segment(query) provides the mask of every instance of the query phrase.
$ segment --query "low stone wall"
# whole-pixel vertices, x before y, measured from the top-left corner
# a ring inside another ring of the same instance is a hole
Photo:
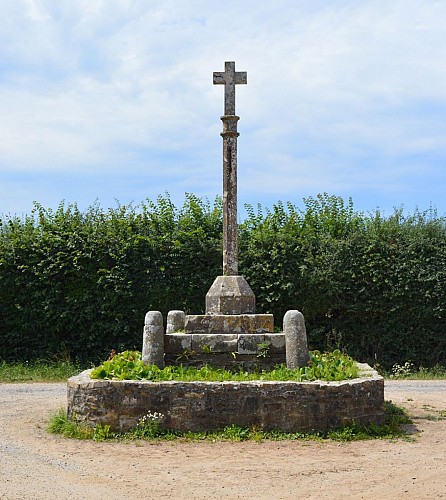
[[[367,365],[361,365],[361,377],[353,380],[338,382],[288,382],[266,381],[238,382],[164,382],[91,380],[90,369],[68,380],[68,416],[92,426],[99,423],[109,425],[116,431],[126,431],[136,426],[139,419],[150,411],[162,413],[165,417],[162,423],[163,427],[184,431],[201,431],[221,429],[228,425],[250,426],[255,425],[268,429],[278,429],[290,432],[333,429],[354,422],[358,425],[384,422],[384,379]]]

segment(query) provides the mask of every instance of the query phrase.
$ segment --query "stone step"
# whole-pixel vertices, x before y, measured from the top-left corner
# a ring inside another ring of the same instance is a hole
[[[274,329],[274,318],[272,314],[239,314],[235,315],[215,314],[208,314],[204,315],[187,315],[185,318],[185,333],[204,334],[218,334],[222,335],[235,334],[254,334],[271,333]]]
[[[281,333],[241,334],[200,334],[178,333],[164,335],[164,349],[166,353],[182,353],[186,351],[197,353],[213,353],[232,352],[240,354],[254,354],[256,355],[264,353],[265,355],[281,353],[285,353],[285,335]]]

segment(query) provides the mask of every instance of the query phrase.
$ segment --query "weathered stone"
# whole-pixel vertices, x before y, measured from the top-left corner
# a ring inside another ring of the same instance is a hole
[[[243,276],[218,276],[206,295],[206,315],[220,315],[255,314],[255,295]]]
[[[187,315],[185,322],[185,333],[213,334],[250,334],[271,332],[273,329],[273,315],[269,314],[255,314],[253,315],[245,314],[239,315]]]
[[[139,419],[149,411],[162,413],[164,417],[161,423],[162,427],[183,431],[204,431],[220,429],[232,424],[245,427],[255,425],[267,429],[277,429],[290,432],[333,429],[354,422],[359,426],[384,422],[384,380],[367,365],[361,365],[361,378],[339,382],[287,382],[265,381],[239,382],[158,382],[91,380],[90,369],[68,380],[68,417],[92,426],[99,424],[110,425],[112,431],[126,431],[137,425]]]
[[[305,323],[302,313],[296,310],[290,310],[284,315],[283,326],[285,338],[286,350],[286,359],[287,367],[291,369],[295,369],[306,365],[309,359],[309,355],[306,332]]]
[[[167,334],[176,333],[174,332],[184,331],[185,320],[185,316],[186,316],[184,311],[177,310],[173,310],[168,312],[167,318],[166,331]]]
[[[146,315],[143,336],[143,341],[142,358],[144,363],[156,365],[160,368],[164,368],[164,339],[163,318],[161,312],[157,311],[149,311]]]
[[[225,62],[225,72],[213,72],[213,84],[218,84],[225,85],[224,110],[224,115],[235,115],[235,85],[240,84],[247,84],[247,72],[235,72],[235,62]]]
[[[281,353],[285,353],[285,337],[283,333],[268,333],[264,335],[264,342],[268,347],[270,353],[272,354]]]
[[[191,335],[192,341],[192,351],[199,353],[210,353],[233,352],[237,351],[237,334],[227,334],[223,335],[217,334],[207,334],[203,335],[195,334]]]
[[[235,350],[227,352],[196,353],[195,351],[188,352],[166,353],[165,358],[165,364],[177,366],[179,365],[188,366],[192,366],[198,368],[209,365],[230,370],[251,372],[265,370],[272,370],[277,364],[286,364],[285,351],[280,353],[268,352],[268,357],[258,356],[257,352],[254,354],[241,354]]]
[[[258,354],[260,345],[264,344],[265,336],[264,334],[250,334],[246,335],[242,334],[238,336],[238,347],[237,352],[240,354]]]
[[[165,353],[182,353],[186,351],[192,351],[192,336],[189,334],[179,333],[181,334],[175,334],[166,334],[164,338],[164,345]]]

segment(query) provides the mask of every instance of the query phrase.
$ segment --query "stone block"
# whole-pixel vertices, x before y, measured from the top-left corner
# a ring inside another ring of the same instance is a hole
[[[164,367],[164,337],[163,318],[161,312],[157,311],[149,311],[145,317],[143,336],[142,359],[145,364],[152,364],[162,368]]]
[[[185,333],[215,334],[245,334],[264,333],[271,332],[274,327],[274,322],[273,315],[269,314],[237,315],[187,315],[185,321]]]
[[[285,353],[285,335],[282,333],[266,333],[264,336],[264,343],[268,346],[270,353]]]
[[[192,336],[189,334],[166,334],[164,340],[164,348],[166,353],[181,353],[185,351],[192,351]]]
[[[174,311],[169,311],[167,316],[166,333],[170,334],[175,332],[184,331],[185,319],[185,312],[178,310],[172,310]]]
[[[259,344],[263,344],[265,340],[265,334],[242,334],[238,336],[238,347],[237,352],[240,354],[257,354],[259,351]]]
[[[309,359],[309,353],[307,341],[305,322],[302,313],[296,310],[290,310],[284,315],[283,326],[285,336],[286,352],[286,364],[289,369],[294,369],[302,367],[306,365]]]
[[[214,353],[231,352],[237,351],[237,334],[228,334],[224,335],[216,334],[191,334],[192,342],[192,351],[199,353],[206,353],[210,352]]]
[[[243,276],[218,276],[206,295],[206,314],[226,315],[255,314],[255,295]]]

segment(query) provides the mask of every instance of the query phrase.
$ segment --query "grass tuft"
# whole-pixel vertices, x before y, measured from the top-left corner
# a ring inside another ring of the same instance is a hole
[[[68,419],[67,415],[64,409],[62,409],[51,415],[51,416],[46,430],[50,433],[62,435],[63,437],[77,439],[93,439],[94,435],[94,429],[84,424],[80,424],[72,420]]]
[[[4,361],[0,362],[0,383],[23,382],[61,382],[80,372],[81,368],[77,365],[68,361],[46,361],[42,360],[31,363],[25,362],[8,363]]]

